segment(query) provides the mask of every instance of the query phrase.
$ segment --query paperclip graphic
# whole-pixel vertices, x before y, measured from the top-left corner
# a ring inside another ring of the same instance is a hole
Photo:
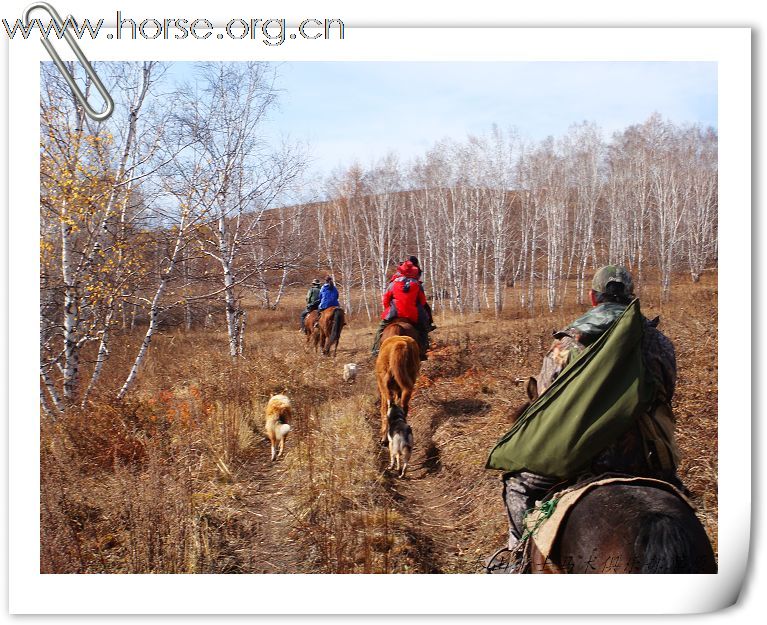
[[[70,47],[90,78],[106,104],[105,110],[97,113],[90,105],[72,76],[68,71],[52,44],[45,37],[41,37],[41,41],[51,57],[54,63],[72,90],[76,98],[83,107],[86,114],[95,121],[103,121],[109,118],[115,109],[113,100],[67,27],[63,29],[63,37]],[[47,12],[61,29],[63,23],[57,11],[49,4],[45,2],[37,2],[26,8],[23,18],[28,25],[30,13],[36,9],[41,9]]]

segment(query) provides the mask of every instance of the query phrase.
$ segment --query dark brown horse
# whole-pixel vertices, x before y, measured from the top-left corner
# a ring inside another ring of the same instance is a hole
[[[711,544],[705,530],[688,503],[674,491],[643,484],[610,483],[596,486],[579,499],[563,520],[553,550],[546,559],[536,548],[534,541],[530,541],[530,573],[717,573],[717,565]],[[532,377],[528,382],[527,391],[532,402],[537,398],[537,384]],[[524,411],[520,409],[514,416],[514,421]]]
[[[531,544],[531,573],[717,573],[717,566],[712,547],[704,529],[691,507],[677,494],[653,486],[613,483],[596,487],[584,495],[567,515],[559,531],[559,539],[551,554],[546,558]]]
[[[322,352],[325,356],[329,355],[331,348],[334,348],[333,356],[335,357],[343,326],[346,324],[344,312],[341,307],[331,307],[321,311],[319,319],[319,342]]]
[[[400,318],[394,318],[383,330],[381,337],[381,343],[391,336],[408,336],[414,339],[420,347],[420,339],[418,331],[412,322],[406,319]]]
[[[316,309],[309,312],[305,318],[304,323],[304,327],[306,336],[307,348],[311,345],[313,345],[316,351],[319,345],[320,339],[320,332],[319,327],[315,327],[316,324],[319,318],[319,313]]]

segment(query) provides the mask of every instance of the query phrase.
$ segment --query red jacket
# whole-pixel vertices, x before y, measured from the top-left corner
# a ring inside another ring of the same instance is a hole
[[[417,278],[418,270],[408,261],[399,267],[399,275],[395,274],[383,296],[384,311],[380,317],[385,320],[390,320],[397,317],[406,319],[417,325],[424,314],[423,308],[426,304],[426,298],[422,286]],[[409,264],[410,268],[403,266]],[[415,274],[411,269],[415,269]]]

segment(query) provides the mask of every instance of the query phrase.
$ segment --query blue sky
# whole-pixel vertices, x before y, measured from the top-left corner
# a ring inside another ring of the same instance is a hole
[[[309,143],[313,173],[322,174],[357,160],[366,166],[393,149],[405,160],[422,153],[443,137],[462,139],[468,134],[482,134],[495,123],[502,127],[515,126],[523,137],[537,139],[564,134],[572,123],[594,121],[604,129],[606,136],[631,124],[642,122],[655,111],[675,122],[691,122],[717,127],[717,72],[715,63],[685,62],[559,62],[491,63],[359,62],[286,62],[278,65],[279,107],[270,115],[268,134],[275,136],[283,135]],[[182,63],[171,74],[188,79],[192,74],[189,67]]]

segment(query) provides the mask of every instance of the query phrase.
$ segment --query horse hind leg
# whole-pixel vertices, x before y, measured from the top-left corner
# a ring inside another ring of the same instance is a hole
[[[381,421],[381,427],[380,429],[381,437],[380,441],[383,446],[387,443],[387,437],[388,421],[387,417],[388,413],[387,400],[390,396],[388,385],[388,376],[378,377],[378,385],[381,405],[380,409]]]
[[[406,416],[408,415],[410,400],[413,392],[412,388],[403,388],[400,392],[400,404]]]
[[[321,325],[319,331],[319,339],[318,337],[319,345],[319,350],[323,355],[327,355],[326,347],[327,339],[327,335]]]

